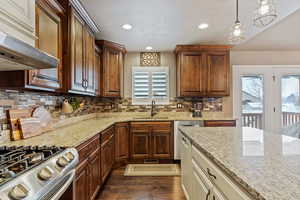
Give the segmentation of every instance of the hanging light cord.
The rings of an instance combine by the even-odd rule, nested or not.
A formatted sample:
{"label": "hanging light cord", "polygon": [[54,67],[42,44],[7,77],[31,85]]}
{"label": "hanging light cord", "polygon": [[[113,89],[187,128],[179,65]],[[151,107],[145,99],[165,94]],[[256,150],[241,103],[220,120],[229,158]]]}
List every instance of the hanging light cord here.
{"label": "hanging light cord", "polygon": [[236,3],[236,23],[240,23],[239,18],[239,1],[237,0]]}

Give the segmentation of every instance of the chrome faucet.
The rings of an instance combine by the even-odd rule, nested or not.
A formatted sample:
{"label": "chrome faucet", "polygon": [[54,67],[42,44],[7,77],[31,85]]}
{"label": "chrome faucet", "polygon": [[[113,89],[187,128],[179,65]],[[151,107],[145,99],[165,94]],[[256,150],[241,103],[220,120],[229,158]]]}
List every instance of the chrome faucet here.
{"label": "chrome faucet", "polygon": [[156,101],[152,100],[151,109],[151,117],[152,117],[157,113],[154,112],[155,102]]}

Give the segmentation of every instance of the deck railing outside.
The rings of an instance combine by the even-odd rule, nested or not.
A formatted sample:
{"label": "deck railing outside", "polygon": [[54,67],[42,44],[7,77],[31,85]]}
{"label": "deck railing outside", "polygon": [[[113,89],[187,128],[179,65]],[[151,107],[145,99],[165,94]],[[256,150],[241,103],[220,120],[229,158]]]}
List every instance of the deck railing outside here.
{"label": "deck railing outside", "polygon": [[[256,128],[260,129],[264,128],[262,126],[262,113],[246,113],[242,114],[242,120],[243,126],[248,127]],[[287,126],[295,124],[300,122],[300,113],[288,112],[282,112],[282,123],[284,127]]]}

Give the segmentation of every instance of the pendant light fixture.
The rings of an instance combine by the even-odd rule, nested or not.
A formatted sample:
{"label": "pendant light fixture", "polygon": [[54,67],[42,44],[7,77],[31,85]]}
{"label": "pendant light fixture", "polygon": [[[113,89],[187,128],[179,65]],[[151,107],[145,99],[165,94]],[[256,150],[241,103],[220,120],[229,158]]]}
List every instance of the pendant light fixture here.
{"label": "pendant light fixture", "polygon": [[231,29],[229,37],[229,42],[232,44],[237,44],[241,42],[245,39],[243,35],[244,34],[242,29],[242,25],[240,21],[239,20],[239,0],[237,0],[236,3],[236,19],[235,23]]}
{"label": "pendant light fixture", "polygon": [[274,0],[258,0],[258,7],[255,11],[254,19],[253,21],[255,26],[262,28],[263,27],[267,26],[273,22],[277,17],[278,16],[277,11]]}

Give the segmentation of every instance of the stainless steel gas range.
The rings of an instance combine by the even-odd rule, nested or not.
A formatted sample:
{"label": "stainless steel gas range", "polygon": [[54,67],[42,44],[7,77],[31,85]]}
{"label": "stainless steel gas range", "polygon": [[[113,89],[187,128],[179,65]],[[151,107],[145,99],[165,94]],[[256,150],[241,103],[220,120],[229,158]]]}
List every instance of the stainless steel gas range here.
{"label": "stainless steel gas range", "polygon": [[71,148],[49,147],[44,146],[40,147],[0,147],[0,200],[56,200],[60,198],[69,187],[73,181],[75,174],[75,168],[78,162],[78,154],[76,149]]}

